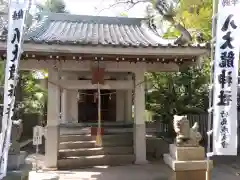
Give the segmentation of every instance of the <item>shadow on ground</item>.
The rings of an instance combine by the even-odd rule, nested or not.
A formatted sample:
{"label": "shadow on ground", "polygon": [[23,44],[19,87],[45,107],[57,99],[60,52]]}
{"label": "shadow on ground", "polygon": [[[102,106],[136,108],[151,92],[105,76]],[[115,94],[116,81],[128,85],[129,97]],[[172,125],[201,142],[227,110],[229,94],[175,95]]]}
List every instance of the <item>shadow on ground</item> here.
{"label": "shadow on ground", "polygon": [[126,166],[110,167],[104,167],[104,166],[86,169],[77,170],[65,171],[61,171],[40,173],[30,172],[32,173],[30,176],[29,180],[36,180],[40,179],[41,174],[45,176],[44,180],[56,180],[58,176],[60,180],[80,180],[78,179],[85,180],[167,180],[171,171],[170,169],[161,162],[151,164],[143,165],[130,165]]}
{"label": "shadow on ground", "polygon": [[[58,176],[60,180],[167,180],[171,174],[171,169],[166,166],[162,160],[154,161],[151,159],[149,164],[145,165],[133,165],[113,167],[101,167],[85,169],[66,171],[57,171],[39,172],[37,173],[32,171],[29,180],[58,180]],[[240,156],[220,156],[212,158],[214,162],[214,168],[211,174],[212,176],[212,180],[240,180]],[[21,150],[27,151],[29,155],[26,159],[27,163],[35,163],[37,158],[38,167],[44,167],[44,143],[40,148],[40,154],[35,154],[35,147],[30,143],[25,147]]]}

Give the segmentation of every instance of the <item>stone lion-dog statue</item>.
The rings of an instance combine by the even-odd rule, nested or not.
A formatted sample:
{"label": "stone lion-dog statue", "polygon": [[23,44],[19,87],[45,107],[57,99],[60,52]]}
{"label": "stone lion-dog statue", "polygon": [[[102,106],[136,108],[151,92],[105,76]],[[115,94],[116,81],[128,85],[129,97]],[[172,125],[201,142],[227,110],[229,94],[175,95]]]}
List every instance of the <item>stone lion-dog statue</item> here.
{"label": "stone lion-dog statue", "polygon": [[189,119],[188,121],[187,116],[182,116],[174,115],[174,118],[173,123],[174,129],[177,135],[175,140],[175,144],[178,146],[187,147],[195,147],[199,146],[199,142],[201,141],[202,137],[202,135],[198,132],[199,126],[197,122],[194,123],[193,127],[190,128]]}

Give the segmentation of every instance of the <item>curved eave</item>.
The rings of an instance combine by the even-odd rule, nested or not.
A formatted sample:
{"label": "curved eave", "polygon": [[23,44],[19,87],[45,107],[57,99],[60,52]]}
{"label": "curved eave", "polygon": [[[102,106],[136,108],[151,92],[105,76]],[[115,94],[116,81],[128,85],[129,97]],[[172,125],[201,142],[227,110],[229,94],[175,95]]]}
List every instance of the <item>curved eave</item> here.
{"label": "curved eave", "polygon": [[[146,56],[144,57],[151,56],[184,56],[188,57],[192,56],[197,57],[203,56],[208,54],[209,50],[204,47],[188,46],[172,46],[168,45],[159,47],[125,47],[113,46],[109,46],[95,45],[97,46],[89,45],[73,45],[51,44],[39,44],[28,42],[29,43],[24,43],[23,47],[23,51],[26,52],[45,53],[58,53],[62,54],[66,53],[77,54],[82,53],[87,54],[91,54],[114,55],[125,55]],[[1,51],[6,50],[7,45],[6,42],[0,42],[0,49]]]}

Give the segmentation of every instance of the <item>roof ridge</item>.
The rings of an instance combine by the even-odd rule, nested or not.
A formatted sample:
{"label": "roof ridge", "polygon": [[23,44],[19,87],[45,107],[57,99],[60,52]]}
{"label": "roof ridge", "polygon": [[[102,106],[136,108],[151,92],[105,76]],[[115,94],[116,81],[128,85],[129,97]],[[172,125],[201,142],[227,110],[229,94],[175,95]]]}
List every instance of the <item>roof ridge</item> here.
{"label": "roof ridge", "polygon": [[54,21],[62,21],[81,22],[91,23],[106,24],[116,24],[139,25],[142,23],[140,22],[147,19],[145,18],[140,18],[124,17],[120,17],[114,16],[116,17],[110,16],[100,16],[86,15],[82,15],[63,13],[50,13],[44,12],[46,13],[42,13],[41,16],[47,16],[49,20]]}

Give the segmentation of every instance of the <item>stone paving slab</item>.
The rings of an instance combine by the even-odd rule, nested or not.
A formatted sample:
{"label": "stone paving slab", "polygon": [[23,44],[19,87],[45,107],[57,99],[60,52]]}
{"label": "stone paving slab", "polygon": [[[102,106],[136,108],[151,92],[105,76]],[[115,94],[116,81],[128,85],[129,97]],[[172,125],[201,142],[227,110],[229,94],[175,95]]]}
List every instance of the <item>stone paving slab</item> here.
{"label": "stone paving slab", "polygon": [[[126,166],[110,167],[106,167],[77,170],[67,171],[59,171],[39,172],[37,173],[33,171],[29,173],[29,180],[168,180],[168,178],[171,174],[171,170],[166,165],[162,163],[158,163],[143,165],[132,165]],[[230,166],[224,165],[220,165],[215,167],[212,173],[212,180],[240,180],[240,176],[237,175],[237,170],[235,170]]]}
{"label": "stone paving slab", "polygon": [[[59,176],[59,180],[168,180],[168,178],[171,174],[171,169],[167,165],[166,166],[162,160],[157,162],[153,162],[146,165],[133,165],[113,167],[107,167],[85,169],[68,171],[62,171],[50,172],[52,171],[41,173],[37,173],[33,171],[30,172],[29,180],[58,180],[55,178]],[[213,158],[214,162],[214,168],[211,174],[213,180],[240,180],[240,157],[233,156],[235,157],[217,157]],[[44,155],[40,155],[32,154],[25,160],[34,164],[36,158],[38,160],[38,166],[43,166]]]}
{"label": "stone paving slab", "polygon": [[165,172],[170,170],[163,166],[155,165],[145,165],[139,166],[131,165],[129,166],[123,166],[104,168],[96,168],[68,171],[49,172],[41,173],[31,172],[29,175],[29,180],[57,180],[59,176],[59,180],[167,180],[167,177]]}

